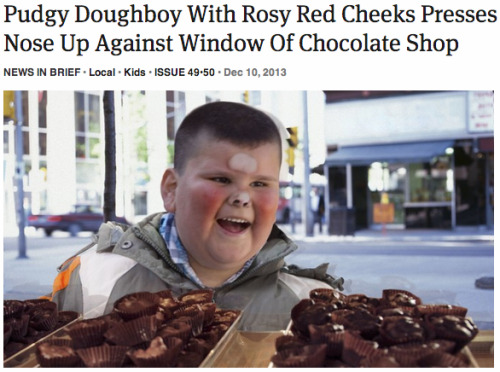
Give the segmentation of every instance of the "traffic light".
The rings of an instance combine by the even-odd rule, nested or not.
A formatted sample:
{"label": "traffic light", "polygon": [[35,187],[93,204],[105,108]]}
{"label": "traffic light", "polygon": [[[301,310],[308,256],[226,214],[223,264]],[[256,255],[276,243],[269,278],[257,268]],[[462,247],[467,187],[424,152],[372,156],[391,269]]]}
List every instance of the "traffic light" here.
{"label": "traffic light", "polygon": [[[287,162],[289,166],[289,168],[293,168],[294,167],[295,159],[295,149],[291,147],[290,146],[287,150]],[[289,172],[292,174],[293,174],[293,172]]]}
{"label": "traffic light", "polygon": [[289,134],[289,138],[287,140],[289,146],[287,150],[287,161],[289,168],[289,173],[293,175],[294,174],[295,156],[295,149],[297,148],[298,144],[298,128],[296,127],[288,127],[287,130]]}
{"label": "traffic light", "polygon": [[243,102],[248,104],[250,100],[249,98],[250,98],[249,96],[250,94],[248,90],[246,90],[243,92],[242,99],[243,97]]}
{"label": "traffic light", "polygon": [[286,128],[289,134],[289,138],[287,140],[288,143],[291,148],[296,148],[298,145],[298,129],[295,125],[295,127],[288,127]]}
{"label": "traffic light", "polygon": [[4,91],[4,98],[3,96],[4,103],[3,108],[4,122],[7,118],[7,120],[15,120],[15,108],[14,103],[15,99],[15,95],[14,91]]}

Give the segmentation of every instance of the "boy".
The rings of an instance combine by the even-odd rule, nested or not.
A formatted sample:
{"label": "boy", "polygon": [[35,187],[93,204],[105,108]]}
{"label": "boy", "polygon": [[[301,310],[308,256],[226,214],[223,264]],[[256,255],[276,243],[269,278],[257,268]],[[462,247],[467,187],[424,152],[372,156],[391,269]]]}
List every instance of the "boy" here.
{"label": "boy", "polygon": [[284,257],[295,250],[296,246],[274,225],[279,193],[279,173],[281,161],[281,139],[279,131],[273,120],[262,112],[242,104],[225,102],[217,102],[198,107],[185,118],[176,135],[175,142],[174,168],[166,170],[162,179],[161,192],[166,212],[150,216],[130,228],[111,222],[102,225],[97,236],[96,247],[86,248],[84,253],[67,261],[54,283],[53,300],[59,304],[61,310],[75,310],[83,313],[85,317],[94,317],[109,312],[117,299],[128,293],[169,289],[177,296],[188,291],[203,288],[214,288],[214,297],[219,308],[244,309],[241,330],[266,331],[284,329],[289,321],[291,308],[312,289],[320,287],[342,287],[343,279],[335,280],[326,273],[326,266],[316,270],[299,270],[285,267]]}

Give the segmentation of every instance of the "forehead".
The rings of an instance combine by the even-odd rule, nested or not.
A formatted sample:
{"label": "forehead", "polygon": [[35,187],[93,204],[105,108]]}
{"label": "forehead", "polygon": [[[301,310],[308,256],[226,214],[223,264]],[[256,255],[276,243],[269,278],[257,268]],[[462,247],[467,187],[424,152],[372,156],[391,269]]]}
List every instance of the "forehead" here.
{"label": "forehead", "polygon": [[234,171],[239,171],[247,173],[254,173],[264,165],[276,165],[279,169],[281,157],[279,145],[271,142],[260,144],[256,146],[244,146],[228,141],[214,140],[210,140],[197,142],[197,151],[191,159],[200,166],[202,162],[206,165],[210,164],[228,168]]}

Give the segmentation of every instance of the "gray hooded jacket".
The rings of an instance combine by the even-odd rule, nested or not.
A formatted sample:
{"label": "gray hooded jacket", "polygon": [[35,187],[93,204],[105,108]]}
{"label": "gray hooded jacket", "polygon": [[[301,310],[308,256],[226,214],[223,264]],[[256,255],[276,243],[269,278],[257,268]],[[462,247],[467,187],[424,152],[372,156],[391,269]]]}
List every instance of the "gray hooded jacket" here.
{"label": "gray hooded jacket", "polygon": [[[143,291],[155,292],[169,288],[175,296],[200,288],[183,274],[172,261],[164,240],[158,231],[162,212],[148,217],[136,225],[130,227],[115,223],[108,222],[102,225],[93,242],[61,265],[54,286],[52,300],[56,302],[61,310],[71,310],[83,313],[87,319],[111,312],[115,301],[126,294]],[[215,301],[220,308],[244,310],[239,329],[250,331],[268,331],[285,329],[290,319],[290,310],[300,299],[308,297],[310,289],[323,287],[342,289],[343,278],[335,279],[326,273],[327,264],[321,265],[314,269],[300,269],[295,266],[286,266],[284,258],[298,247],[275,225],[266,244],[257,255],[251,266],[235,281],[214,289]]]}

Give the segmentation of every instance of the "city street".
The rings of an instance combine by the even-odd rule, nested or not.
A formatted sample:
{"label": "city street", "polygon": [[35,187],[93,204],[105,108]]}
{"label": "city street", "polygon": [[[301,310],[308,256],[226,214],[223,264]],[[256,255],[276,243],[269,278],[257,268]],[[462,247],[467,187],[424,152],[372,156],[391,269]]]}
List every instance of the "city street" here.
{"label": "city street", "polygon": [[[386,233],[386,235],[379,231],[362,231],[353,236],[342,237],[323,235],[308,237],[298,234],[292,235],[299,246],[298,250],[290,256],[286,262],[304,267],[314,267],[324,262],[331,263],[328,272],[335,277],[342,276],[345,280],[345,294],[362,293],[379,298],[383,289],[390,288],[406,289],[420,296],[425,303],[446,303],[467,307],[470,315],[481,329],[493,329],[494,321],[494,289],[481,289],[476,287],[475,283],[477,279],[494,276],[494,254],[493,233],[485,234],[436,233],[431,231]],[[67,233],[55,233],[52,238],[47,238],[38,232],[30,232],[27,237],[27,259],[18,258],[17,237],[4,237],[4,298],[26,299],[36,297],[50,292],[57,266],[70,256],[86,245],[90,238],[90,234],[82,234],[76,238],[71,238]]]}

